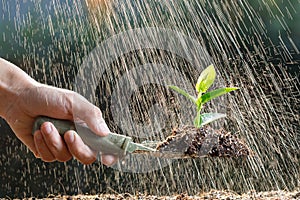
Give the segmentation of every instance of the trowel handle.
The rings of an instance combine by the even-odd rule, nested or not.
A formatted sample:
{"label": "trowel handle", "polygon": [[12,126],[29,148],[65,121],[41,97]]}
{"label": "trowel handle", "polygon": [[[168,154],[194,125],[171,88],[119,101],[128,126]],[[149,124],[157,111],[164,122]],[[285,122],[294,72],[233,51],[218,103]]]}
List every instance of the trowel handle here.
{"label": "trowel handle", "polygon": [[97,135],[91,131],[88,127],[77,124],[75,125],[73,122],[66,120],[55,119],[43,116],[39,116],[35,121],[33,128],[32,134],[39,130],[41,126],[44,122],[51,122],[55,126],[58,131],[60,135],[62,135],[69,130],[73,130],[76,131],[83,141],[86,144],[92,149],[103,154],[111,154],[121,156],[125,154],[129,143],[132,142],[132,138],[130,137],[114,133],[110,133],[108,136],[102,137]]}

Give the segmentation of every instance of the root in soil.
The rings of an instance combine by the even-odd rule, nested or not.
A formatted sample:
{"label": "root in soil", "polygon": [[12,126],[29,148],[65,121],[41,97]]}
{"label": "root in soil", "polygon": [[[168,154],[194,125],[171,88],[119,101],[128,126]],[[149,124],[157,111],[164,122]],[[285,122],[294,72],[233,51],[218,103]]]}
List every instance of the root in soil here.
{"label": "root in soil", "polygon": [[205,126],[200,128],[196,128],[191,126],[184,126],[173,130],[172,134],[166,138],[166,140],[158,144],[157,148],[162,154],[165,152],[172,152],[175,154],[182,154],[186,157],[192,157],[192,158],[209,156],[210,157],[245,157],[253,154],[246,144],[230,133],[222,129],[218,130],[215,130],[209,126]]}

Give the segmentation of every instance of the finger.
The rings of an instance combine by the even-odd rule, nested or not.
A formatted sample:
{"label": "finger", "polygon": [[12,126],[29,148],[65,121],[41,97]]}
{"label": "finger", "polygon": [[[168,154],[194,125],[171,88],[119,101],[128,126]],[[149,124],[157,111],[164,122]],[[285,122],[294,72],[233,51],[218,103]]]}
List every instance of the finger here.
{"label": "finger", "polygon": [[82,163],[85,164],[89,164],[93,163],[96,159],[97,154],[86,145],[85,145],[80,137],[75,131],[68,131],[64,134],[64,138],[69,150],[74,157]]}
{"label": "finger", "polygon": [[118,160],[118,157],[113,155],[101,155],[101,163],[102,163],[107,166],[111,166],[115,164]]}
{"label": "finger", "polygon": [[30,150],[35,156],[35,157],[39,158],[39,154],[36,148],[35,142],[34,140],[34,136],[30,134],[31,135],[25,135],[21,138],[18,134],[17,136]]}
{"label": "finger", "polygon": [[[15,110],[13,114],[10,113],[7,115],[11,117],[9,117],[6,119],[8,123],[14,132],[17,137],[23,142],[36,157],[38,157],[38,152],[35,146],[34,137],[35,136],[31,133],[32,129],[28,124],[33,124],[34,122],[34,120],[17,120],[20,119],[24,119],[28,116],[23,113],[20,111],[15,112]],[[16,119],[16,115],[17,117],[19,119]],[[10,115],[15,115],[13,116]]]}
{"label": "finger", "polygon": [[48,148],[54,157],[59,161],[64,162],[70,160],[72,157],[63,139],[60,135],[57,130],[52,123],[48,122],[44,122],[41,127],[41,131],[43,138],[46,143]]}
{"label": "finger", "polygon": [[52,154],[48,148],[48,147],[43,138],[42,134],[40,130],[37,130],[34,134],[34,138],[35,146],[39,155],[39,157],[43,160],[47,162],[51,162],[55,161],[55,157]]}

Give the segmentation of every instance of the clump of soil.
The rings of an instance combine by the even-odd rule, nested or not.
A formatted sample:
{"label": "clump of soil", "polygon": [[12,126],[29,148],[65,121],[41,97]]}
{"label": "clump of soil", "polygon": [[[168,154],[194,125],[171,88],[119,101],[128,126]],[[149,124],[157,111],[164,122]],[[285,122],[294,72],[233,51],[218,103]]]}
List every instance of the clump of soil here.
{"label": "clump of soil", "polygon": [[160,153],[164,153],[171,152],[178,155],[180,154],[184,155],[181,157],[190,157],[194,158],[199,157],[204,157],[208,156],[213,157],[243,157],[248,156],[253,154],[251,150],[240,140],[235,136],[228,132],[222,129],[218,130],[215,130],[209,126],[205,126],[200,128],[196,128],[191,126],[184,126],[173,130],[172,134],[166,138],[166,140],[158,144],[157,149]]}

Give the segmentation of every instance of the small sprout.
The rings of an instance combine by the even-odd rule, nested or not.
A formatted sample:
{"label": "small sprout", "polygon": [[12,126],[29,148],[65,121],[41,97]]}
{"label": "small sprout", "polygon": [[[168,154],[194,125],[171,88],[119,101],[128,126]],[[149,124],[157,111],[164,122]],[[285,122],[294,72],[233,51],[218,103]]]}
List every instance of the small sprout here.
{"label": "small sprout", "polygon": [[194,120],[194,125],[198,128],[209,123],[221,118],[226,117],[226,115],[225,114],[215,113],[201,113],[201,109],[202,109],[204,104],[213,99],[222,95],[238,89],[240,88],[235,87],[229,87],[221,88],[207,92],[207,91],[211,86],[214,83],[216,75],[216,72],[213,65],[209,65],[204,71],[203,70],[199,77],[195,87],[198,94],[196,98],[192,95],[191,95],[182,89],[174,85],[168,86],[172,89],[181,94],[193,102],[196,106],[197,110],[197,114]]}

